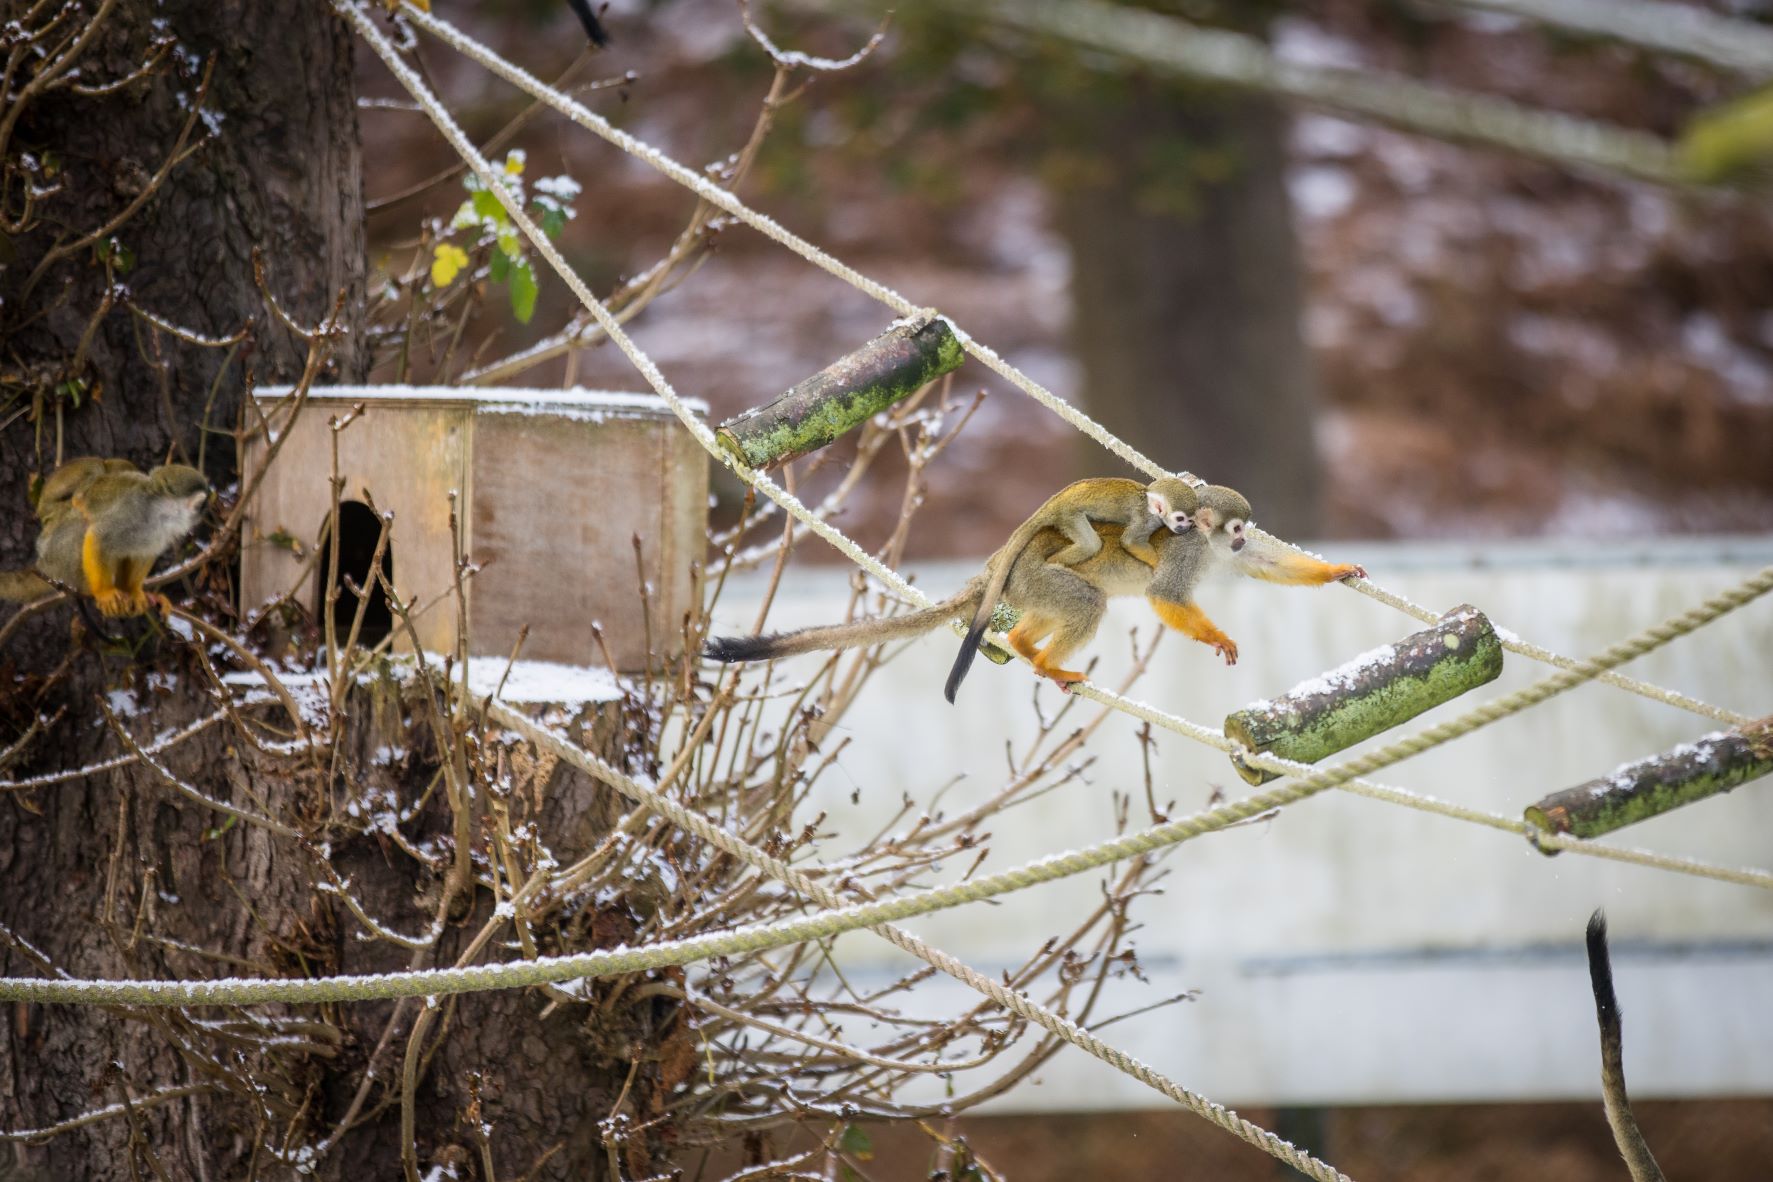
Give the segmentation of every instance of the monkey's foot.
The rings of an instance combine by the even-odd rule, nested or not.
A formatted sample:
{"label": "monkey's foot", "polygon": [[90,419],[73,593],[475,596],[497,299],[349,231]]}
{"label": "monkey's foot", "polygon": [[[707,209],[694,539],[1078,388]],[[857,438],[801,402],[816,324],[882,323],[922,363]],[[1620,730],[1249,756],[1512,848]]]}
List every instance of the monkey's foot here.
{"label": "monkey's foot", "polygon": [[1235,642],[1228,637],[1222,637],[1208,641],[1217,653],[1222,656],[1227,666],[1235,665],[1238,658],[1238,647]]}
{"label": "monkey's foot", "polygon": [[173,610],[173,605],[169,598],[163,594],[156,592],[143,592],[144,612],[150,604],[153,610],[163,619],[169,616]]}
{"label": "monkey's foot", "polygon": [[1085,673],[1068,670],[1052,668],[1042,668],[1037,663],[1036,668],[1040,675],[1054,682],[1062,693],[1070,694],[1074,686],[1087,680]]}
{"label": "monkey's foot", "polygon": [[1336,567],[1336,572],[1333,576],[1333,581],[1339,581],[1351,578],[1367,579],[1367,573],[1364,567],[1359,565],[1348,564]]}
{"label": "monkey's foot", "polygon": [[120,588],[111,588],[94,594],[95,602],[102,616],[114,618],[140,614],[146,609],[145,599],[138,601],[139,592],[133,593]]}

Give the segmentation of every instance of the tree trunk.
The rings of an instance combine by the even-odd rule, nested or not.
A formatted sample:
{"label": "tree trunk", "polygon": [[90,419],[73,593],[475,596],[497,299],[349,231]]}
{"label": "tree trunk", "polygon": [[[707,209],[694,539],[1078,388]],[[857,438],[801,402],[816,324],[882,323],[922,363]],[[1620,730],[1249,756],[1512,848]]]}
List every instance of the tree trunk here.
{"label": "tree trunk", "polygon": [[[82,453],[199,463],[224,488],[236,463],[231,441],[249,368],[260,384],[299,377],[309,346],[267,307],[267,293],[299,324],[316,325],[346,296],[325,382],[365,377],[363,200],[350,34],[323,3],[119,2],[78,64],[85,84],[126,74],[161,28],[177,39],[177,66],[104,97],[52,92],[25,109],[6,156],[54,154],[64,189],[51,219],[13,240],[0,281],[10,409],[39,408],[0,431],[0,563],[27,565],[36,529],[25,503],[29,476]],[[419,951],[367,939],[344,894],[399,934],[423,937],[446,894],[442,882],[464,828],[480,857],[487,809],[536,826],[563,862],[581,856],[607,833],[616,804],[577,772],[531,776],[523,801],[490,802],[466,787],[459,811],[434,792],[443,753],[426,696],[384,683],[353,689],[328,747],[315,754],[259,749],[226,717],[147,761],[57,781],[55,776],[124,751],[111,726],[149,745],[216,711],[203,650],[148,621],[122,621],[123,646],[70,643],[64,604],[27,622],[0,651],[0,754],[60,707],[66,710],[9,765],[1,754],[0,974],[165,977],[308,975],[454,964],[493,913],[493,900],[469,881],[434,944]],[[0,1139],[0,1178],[325,1179],[402,1177],[400,1071],[419,1007],[367,1006],[139,1011],[19,1005],[0,1011],[0,1134],[45,1129],[94,1111],[100,1118],[50,1138]],[[448,1162],[477,1177],[485,1154],[499,1178],[604,1178],[614,1155],[632,1176],[650,1173],[667,1132],[656,1106],[696,1060],[679,1003],[599,981],[586,1006],[555,1006],[537,990],[457,998],[429,1017],[413,1107],[420,1172]],[[175,167],[108,242],[39,267],[61,235],[105,224],[154,178],[180,138],[210,60],[214,71],[191,137],[211,141]],[[543,952],[630,937],[642,885],[537,935]],[[615,760],[634,743],[618,706],[602,707],[585,745]],[[236,346],[187,340],[140,319],[128,303],[197,335],[222,339],[254,326]],[[206,575],[209,607],[226,614],[225,571]],[[504,959],[513,954],[506,933],[467,959]],[[420,842],[411,854],[375,825],[399,812],[398,839]],[[385,1031],[364,1105],[352,1106]],[[196,795],[272,822],[230,818]],[[254,281],[253,249],[264,252],[266,293]],[[600,1120],[632,1123],[606,1143]],[[354,1111],[355,1119],[322,1153],[313,1152]],[[245,708],[286,724],[277,705]]]}
{"label": "tree trunk", "polygon": [[1084,370],[1085,402],[1091,413],[1166,467],[1237,487],[1250,498],[1262,525],[1284,535],[1312,535],[1320,527],[1320,468],[1314,440],[1315,395],[1312,368],[1301,334],[1301,272],[1285,179],[1285,116],[1267,100],[1127,78],[1106,80],[1066,99],[1054,118],[1070,126],[1078,154],[1048,173],[1056,190],[1059,227],[1072,248],[1073,339]]}
{"label": "tree trunk", "polygon": [[[144,467],[170,457],[201,465],[224,490],[234,473],[233,429],[249,370],[262,382],[299,376],[308,346],[269,314],[253,273],[252,251],[263,250],[268,290],[295,320],[314,324],[346,293],[346,328],[361,320],[364,292],[363,200],[350,34],[323,4],[123,0],[105,12],[95,0],[68,17],[70,36],[103,17],[72,70],[86,87],[125,77],[149,57],[156,37],[176,39],[160,68],[108,95],[53,89],[24,105],[5,153],[15,181],[27,159],[53,168],[59,191],[41,200],[35,227],[11,239],[0,281],[0,338],[7,340],[0,423],[0,566],[29,565],[36,526],[25,502],[31,477],[80,454],[126,457]],[[97,976],[223,974],[328,962],[312,901],[309,863],[288,840],[199,806],[141,766],[0,796],[0,974],[31,975],[54,970]],[[0,748],[15,740],[31,718],[66,706],[67,714],[0,775],[9,778],[77,767],[120,750],[99,709],[105,701],[143,742],[212,710],[194,654],[142,620],[119,626],[133,652],[70,646],[66,604],[29,619],[0,651]],[[0,1014],[0,1130],[36,1128],[172,1086],[211,1087],[243,1046],[184,1015],[18,1005]],[[209,1093],[142,1107],[35,1146],[0,1144],[0,1175],[38,1178],[245,1177],[239,1101]],[[224,722],[164,757],[196,790],[286,819],[298,817],[317,784],[274,774],[243,795],[246,774]],[[368,360],[360,332],[333,342],[337,374],[361,378]],[[338,1048],[306,1035],[291,1040],[292,1080]],[[108,223],[151,187],[144,203],[103,240],[56,258],[49,252]],[[237,346],[209,347],[152,327],[130,305],[195,334],[221,339],[256,326]],[[295,1117],[304,1095],[274,1080],[268,1108]],[[208,141],[156,181],[189,124],[186,145]],[[212,71],[200,118],[192,119],[206,71]],[[8,19],[24,17],[25,4],[8,2]],[[58,3],[25,19],[33,29]],[[172,939],[206,954],[176,951]]]}

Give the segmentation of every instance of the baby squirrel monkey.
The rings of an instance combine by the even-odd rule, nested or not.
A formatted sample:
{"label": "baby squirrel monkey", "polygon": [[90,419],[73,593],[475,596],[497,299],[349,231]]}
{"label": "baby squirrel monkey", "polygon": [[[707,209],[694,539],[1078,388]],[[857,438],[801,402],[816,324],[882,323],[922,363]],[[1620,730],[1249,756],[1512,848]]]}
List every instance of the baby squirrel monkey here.
{"label": "baby squirrel monkey", "polygon": [[[42,525],[36,548],[36,567],[54,580],[92,596],[102,614],[113,617],[146,613],[152,601],[165,605],[165,598],[144,592],[142,582],[158,556],[190,532],[209,494],[209,483],[200,471],[184,465],[164,465],[145,475],[124,460],[87,457],[67,462],[46,478],[38,494],[36,510]],[[53,584],[33,570],[0,572],[0,599],[28,601],[53,591]]]}
{"label": "baby squirrel monkey", "polygon": [[[1193,602],[1193,589],[1206,574],[1224,562],[1236,573],[1281,584],[1316,585],[1366,574],[1359,566],[1331,564],[1296,552],[1271,538],[1246,535],[1250,507],[1241,494],[1222,485],[1199,489],[1192,527],[1185,532],[1157,531],[1148,540],[1158,559],[1154,568],[1119,543],[1120,525],[1091,526],[1114,544],[1099,544],[1096,553],[1073,566],[1054,565],[1052,560],[1075,543],[1054,525],[1040,528],[1020,553],[1010,554],[1002,598],[1024,614],[1007,637],[1013,647],[1064,690],[1084,677],[1062,665],[1095,636],[1110,597],[1144,594],[1163,623],[1214,647],[1230,663],[1236,661],[1237,647]],[[821,649],[865,646],[924,633],[963,613],[977,613],[986,600],[990,570],[972,578],[955,596],[915,612],[766,636],[713,638],[704,655],[722,662],[762,660]]]}
{"label": "baby squirrel monkey", "polygon": [[1156,567],[1159,555],[1148,539],[1162,527],[1177,535],[1193,528],[1198,501],[1195,487],[1178,478],[1164,476],[1146,485],[1124,478],[1090,478],[1074,482],[1053,495],[1019,527],[988,562],[984,592],[951,669],[944,692],[950,704],[968,672],[1006,584],[1011,568],[1040,530],[1051,528],[1061,532],[1070,544],[1044,561],[1062,567],[1074,566],[1093,557],[1103,546],[1094,524],[1120,525],[1120,546],[1149,566]]}

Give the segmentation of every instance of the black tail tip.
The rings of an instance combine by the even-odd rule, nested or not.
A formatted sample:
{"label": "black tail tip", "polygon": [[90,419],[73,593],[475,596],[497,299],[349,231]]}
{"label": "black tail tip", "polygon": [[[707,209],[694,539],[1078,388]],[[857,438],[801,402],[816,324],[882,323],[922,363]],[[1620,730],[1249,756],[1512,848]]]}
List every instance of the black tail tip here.
{"label": "black tail tip", "polygon": [[976,624],[970,628],[963,641],[945,684],[944,693],[946,700],[951,704],[955,703],[958,689],[966,677],[980,644],[985,628],[983,624]]}
{"label": "black tail tip", "polygon": [[590,0],[568,0],[579,20],[590,42],[598,48],[605,48],[609,43],[608,35],[600,21],[597,13],[591,6]]}
{"label": "black tail tip", "polygon": [[772,638],[767,636],[729,636],[711,638],[704,647],[703,656],[714,661],[729,663],[752,661],[769,658]]}
{"label": "black tail tip", "polygon": [[1591,983],[1599,1017],[1604,1028],[1618,1021],[1618,1008],[1613,982],[1607,936],[1607,926],[1604,913],[1597,909],[1590,918],[1587,927],[1587,952]]}

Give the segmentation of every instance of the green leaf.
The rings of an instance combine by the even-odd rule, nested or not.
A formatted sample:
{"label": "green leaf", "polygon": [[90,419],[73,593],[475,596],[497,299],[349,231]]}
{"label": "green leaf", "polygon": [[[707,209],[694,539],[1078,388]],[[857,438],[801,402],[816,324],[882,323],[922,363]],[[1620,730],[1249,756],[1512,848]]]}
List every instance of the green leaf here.
{"label": "green leaf", "polygon": [[497,244],[500,250],[514,262],[522,261],[524,254],[523,237],[514,227],[506,225],[499,230],[496,237]]}
{"label": "green leaf", "polygon": [[558,238],[564,227],[566,219],[565,215],[557,206],[542,207],[540,222],[542,230],[551,238]]}
{"label": "green leaf", "polygon": [[126,274],[133,268],[136,258],[134,252],[115,237],[108,237],[95,244],[94,250],[98,260],[109,264],[120,273]]}
{"label": "green leaf", "polygon": [[538,287],[532,268],[527,260],[512,262],[510,273],[510,300],[513,313],[519,322],[527,324],[533,316],[538,293]]}
{"label": "green leaf", "polygon": [[838,1144],[840,1151],[851,1154],[859,1160],[866,1161],[871,1159],[873,1155],[872,1142],[865,1129],[855,1124],[847,1124],[844,1129]]}
{"label": "green leaf", "polygon": [[494,252],[491,256],[489,262],[489,276],[495,282],[506,282],[509,276],[512,261],[502,252]]}
{"label": "green leaf", "polygon": [[473,193],[471,200],[474,210],[482,220],[500,226],[508,225],[509,217],[504,207],[492,192],[482,189]]}

